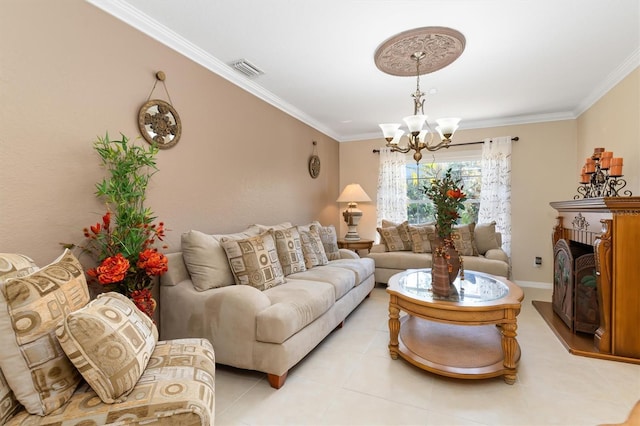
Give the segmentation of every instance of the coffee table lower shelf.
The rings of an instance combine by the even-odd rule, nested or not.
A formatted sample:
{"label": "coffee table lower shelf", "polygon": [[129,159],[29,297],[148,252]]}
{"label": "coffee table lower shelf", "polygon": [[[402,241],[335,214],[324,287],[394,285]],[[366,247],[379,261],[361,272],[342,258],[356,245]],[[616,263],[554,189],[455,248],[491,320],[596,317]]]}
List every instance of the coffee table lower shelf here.
{"label": "coffee table lower shelf", "polygon": [[401,320],[399,338],[398,355],[412,364],[427,371],[449,377],[465,379],[481,379],[500,376],[504,375],[507,383],[511,381],[506,377],[515,377],[517,365],[521,355],[519,344],[514,355],[516,368],[505,368],[503,364],[504,358],[499,325],[481,325],[477,326],[448,324],[425,320],[411,315],[406,315]]}

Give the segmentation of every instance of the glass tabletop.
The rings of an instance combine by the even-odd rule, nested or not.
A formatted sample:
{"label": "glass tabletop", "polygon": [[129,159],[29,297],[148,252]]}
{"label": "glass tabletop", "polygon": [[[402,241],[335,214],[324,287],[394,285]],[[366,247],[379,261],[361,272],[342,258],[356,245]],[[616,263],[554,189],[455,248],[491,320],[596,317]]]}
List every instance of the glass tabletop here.
{"label": "glass tabletop", "polygon": [[464,279],[456,278],[448,297],[441,297],[433,294],[431,288],[431,269],[419,269],[417,270],[408,270],[400,274],[398,281],[399,289],[409,294],[414,297],[427,300],[435,300],[457,302],[472,303],[487,302],[497,300],[507,296],[509,292],[509,287],[504,282],[500,281],[489,275],[472,271],[464,271]]}

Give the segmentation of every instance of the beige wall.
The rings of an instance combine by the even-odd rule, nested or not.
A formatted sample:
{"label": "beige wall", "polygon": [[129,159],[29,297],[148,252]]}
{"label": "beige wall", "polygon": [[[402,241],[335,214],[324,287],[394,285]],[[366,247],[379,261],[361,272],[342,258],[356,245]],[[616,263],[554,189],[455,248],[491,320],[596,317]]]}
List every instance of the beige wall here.
{"label": "beige wall", "polygon": [[[147,204],[171,230],[168,234],[169,251],[178,251],[181,232],[194,228],[210,233],[238,231],[253,223],[270,224],[286,220],[301,224],[317,219],[326,224],[338,225],[339,151],[337,142],[305,125],[89,4],[79,0],[4,2],[0,16],[0,128],[0,252],[17,252],[29,255],[40,264],[46,264],[61,253],[59,242],[82,242],[82,228],[99,221],[103,208],[94,195],[94,184],[104,175],[91,143],[107,131],[114,137],[121,132],[131,137],[138,136],[137,109],[146,101],[159,69],[166,73],[168,90],[183,123],[182,140],[173,148],[161,151],[158,157],[159,172],[153,177]],[[317,140],[322,166],[319,178],[314,180],[308,174],[307,160],[312,153],[312,140]],[[153,95],[166,100],[165,92],[159,85]],[[254,117],[247,126],[247,116]]]}
{"label": "beige wall", "polygon": [[627,188],[636,196],[640,196],[640,67],[637,68],[578,118],[578,150],[576,174],[579,172],[587,157],[590,157],[595,147],[604,147],[608,150],[614,152],[614,156],[624,158],[623,174],[627,184]]}

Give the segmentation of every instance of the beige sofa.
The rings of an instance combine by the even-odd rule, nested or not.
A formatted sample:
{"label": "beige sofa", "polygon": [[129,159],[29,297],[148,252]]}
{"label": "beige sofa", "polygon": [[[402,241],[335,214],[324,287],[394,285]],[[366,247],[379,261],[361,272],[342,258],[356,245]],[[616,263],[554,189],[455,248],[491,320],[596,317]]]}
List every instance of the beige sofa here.
{"label": "beige sofa", "polygon": [[[375,244],[370,252],[366,257],[375,261],[375,282],[380,283],[388,283],[390,277],[400,272],[410,269],[430,268],[432,263],[431,246],[427,243],[429,230],[422,233],[422,240],[420,236],[422,230],[418,231],[416,227],[406,224],[396,224],[384,221],[380,230],[383,242],[385,236],[389,239],[390,243]],[[466,253],[462,257],[465,270],[471,270],[504,277],[508,277],[510,269],[508,256],[501,247],[502,243],[501,234],[495,230],[495,223],[462,226],[458,240],[461,244],[460,251]],[[423,225],[424,230],[433,225]],[[419,250],[415,249],[422,244]],[[397,239],[395,244],[393,238]]]}
{"label": "beige sofa", "polygon": [[[252,285],[235,285],[234,271],[246,267],[236,258],[230,258],[227,251],[233,253],[236,244],[244,244],[271,229],[281,236],[282,232],[296,233],[300,230],[325,229],[335,241],[335,229],[315,223],[304,227],[293,227],[288,223],[267,227],[257,225],[237,234],[209,235],[194,230],[182,235],[182,252],[168,254],[169,271],[161,277],[160,304],[161,338],[168,339],[187,337],[203,337],[211,341],[216,352],[216,362],[234,367],[265,372],[272,387],[279,388],[284,384],[288,371],[337,327],[341,326],[346,317],[367,297],[375,285],[373,260],[360,258],[353,252],[326,244],[326,264],[316,265],[306,264],[298,268],[284,267],[287,271],[284,281],[268,288],[257,288]],[[300,256],[300,251],[293,251],[292,257]],[[243,246],[242,251],[254,250]],[[230,264],[236,265],[232,271]]]}
{"label": "beige sofa", "polygon": [[63,255],[47,266],[39,268],[25,255],[0,253],[0,425],[195,425],[208,426],[214,424],[215,390],[215,357],[210,341],[198,338],[158,341],[158,331],[152,321],[127,298],[117,293],[104,293],[91,302],[82,266],[71,252],[66,250]]}

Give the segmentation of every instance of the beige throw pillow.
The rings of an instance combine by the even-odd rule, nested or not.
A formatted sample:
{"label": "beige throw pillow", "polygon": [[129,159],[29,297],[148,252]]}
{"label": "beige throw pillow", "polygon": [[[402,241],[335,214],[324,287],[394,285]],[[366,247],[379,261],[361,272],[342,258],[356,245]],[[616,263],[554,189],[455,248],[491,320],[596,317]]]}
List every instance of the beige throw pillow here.
{"label": "beige throw pillow", "polygon": [[298,228],[301,238],[304,258],[305,260],[305,265],[308,270],[315,266],[319,266],[328,264],[328,260],[320,237],[318,231],[319,226],[315,225],[311,225],[309,231],[305,231]]}
{"label": "beige throw pillow", "polygon": [[39,270],[37,266],[33,261],[33,260],[26,256],[21,254],[11,253],[0,253],[0,284],[8,280],[9,279],[24,276]]}
{"label": "beige throw pillow", "polygon": [[384,225],[388,225],[390,222],[382,220],[383,227],[376,228],[381,237],[381,241],[385,244],[387,251],[407,251],[412,250],[412,243],[409,229],[408,220],[398,225],[394,224],[390,226],[384,227]]}
{"label": "beige throw pillow", "polygon": [[318,232],[324,248],[327,257],[329,261],[334,260],[338,260],[341,258],[337,241],[337,233],[335,228],[332,224],[328,226],[322,226],[318,227]]}
{"label": "beige throw pillow", "polygon": [[493,249],[500,249],[497,238],[495,229],[496,221],[491,221],[493,222],[482,224],[476,224],[474,231],[474,240],[477,250],[479,254],[484,255],[488,250]]}
{"label": "beige throw pillow", "polygon": [[9,386],[1,369],[0,371],[0,425],[6,424],[9,419],[20,409],[20,405],[15,396],[13,392]]}
{"label": "beige throw pillow", "polygon": [[144,371],[153,352],[158,339],[158,332],[156,326],[148,316],[139,310],[131,300],[119,293],[109,292],[100,295],[83,308],[69,314],[55,331],[63,349],[71,361],[103,402],[108,403],[122,402],[133,389]]}
{"label": "beige throw pillow", "polygon": [[432,253],[432,248],[430,242],[431,235],[435,234],[436,230],[434,225],[409,225],[409,231],[411,236],[413,252],[418,253]]}
{"label": "beige throw pillow", "polygon": [[81,378],[79,373],[64,353],[55,335],[56,328],[66,315],[85,306],[90,299],[83,268],[71,251],[65,250],[63,254],[52,263],[29,275],[11,279],[0,286],[0,367],[16,397],[29,413],[44,416],[59,408],[66,403],[73,393]]}
{"label": "beige throw pillow", "polygon": [[296,227],[291,227],[284,230],[274,230],[273,233],[279,260],[283,270],[284,275],[287,276],[293,273],[306,271],[306,268],[302,248],[301,238]]}
{"label": "beige throw pillow", "polygon": [[221,238],[221,244],[226,253],[232,271],[237,285],[249,285],[261,290],[265,290],[285,282],[283,271],[279,259],[272,231],[268,231],[260,235],[244,239],[236,240],[225,238]]}

